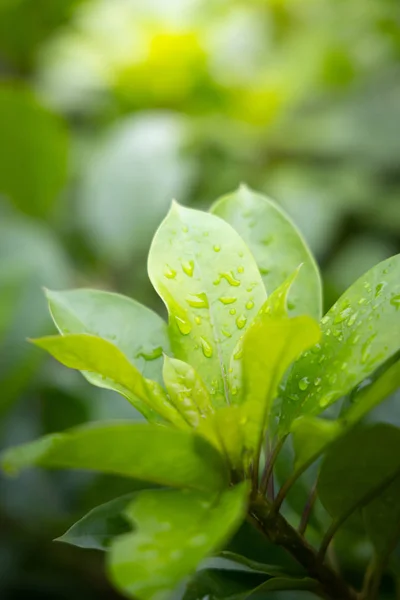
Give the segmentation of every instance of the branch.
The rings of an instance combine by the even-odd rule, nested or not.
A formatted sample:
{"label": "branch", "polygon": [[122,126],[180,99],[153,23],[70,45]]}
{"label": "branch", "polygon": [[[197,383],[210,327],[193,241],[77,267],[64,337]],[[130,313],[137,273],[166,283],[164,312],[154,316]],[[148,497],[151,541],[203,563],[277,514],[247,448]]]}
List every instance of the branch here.
{"label": "branch", "polygon": [[347,585],[345,581],[327,565],[320,561],[316,552],[307,542],[285,519],[282,515],[271,512],[271,504],[260,495],[254,501],[250,508],[250,514],[259,530],[272,542],[285,548],[303,567],[310,576],[319,582],[324,597],[328,600],[357,600],[357,595],[355,591]]}

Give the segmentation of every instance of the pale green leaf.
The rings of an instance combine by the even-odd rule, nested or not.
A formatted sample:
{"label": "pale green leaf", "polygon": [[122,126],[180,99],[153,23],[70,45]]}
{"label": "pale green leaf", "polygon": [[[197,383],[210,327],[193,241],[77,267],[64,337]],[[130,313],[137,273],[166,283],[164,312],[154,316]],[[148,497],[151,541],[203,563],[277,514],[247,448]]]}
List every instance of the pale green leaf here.
{"label": "pale green leaf", "polygon": [[243,468],[244,448],[244,433],[242,425],[242,416],[241,407],[234,405],[219,408],[213,415],[208,416],[205,420],[201,421],[198,431],[226,456],[233,470],[241,472]]}
{"label": "pale green leaf", "polygon": [[267,425],[273,401],[278,393],[278,386],[290,365],[308,348],[317,343],[320,337],[320,330],[317,322],[308,316],[292,317],[280,317],[264,311],[249,330],[244,338],[243,347],[244,398],[243,411],[245,422],[245,445],[252,452],[260,448],[262,436]]}
{"label": "pale green leaf", "polygon": [[48,336],[32,341],[36,345],[46,350],[59,361],[67,367],[80,370],[85,374],[95,374],[99,381],[99,386],[117,391],[125,397],[141,412],[150,420],[155,420],[154,412],[167,421],[179,427],[186,427],[185,422],[156,383],[147,381],[116,345],[105,339],[87,334],[67,334],[62,336]]}
{"label": "pale green leaf", "polygon": [[295,459],[294,469],[297,470],[311,463],[339,436],[344,432],[344,427],[340,421],[331,421],[314,417],[307,416],[298,418],[293,422],[292,429],[292,436]]}
{"label": "pale green leaf", "polygon": [[330,447],[323,462],[318,482],[318,495],[326,509],[335,520],[339,520],[349,515],[357,508],[362,506],[373,499],[373,495],[388,486],[400,471],[400,430],[390,425],[384,424],[377,424],[373,426],[353,430]]}
{"label": "pale green leaf", "polygon": [[185,362],[196,366],[198,373],[209,389],[214,406],[220,406],[231,402],[231,393],[228,382],[228,373],[230,358],[235,347],[266,299],[266,294],[258,268],[246,245],[233,228],[217,216],[182,207],[175,203],[154,237],[149,256],[149,275],[155,288],[166,304],[170,318],[170,334],[174,355]]}
{"label": "pale green leaf", "polygon": [[228,485],[228,474],[222,456],[205,439],[189,431],[182,431],[155,425],[139,423],[114,422],[94,424],[70,430],[62,434],[53,434],[32,442],[5,451],[2,455],[1,463],[4,470],[10,473],[17,472],[28,467],[37,466],[55,469],[81,469],[113,474],[134,478],[159,484],[201,490],[218,490]]}
{"label": "pale green leaf", "polygon": [[127,505],[131,503],[136,492],[114,499],[91,510],[78,521],[71,526],[62,536],[58,537],[55,541],[67,543],[81,548],[103,550],[108,550],[112,539],[120,535],[129,531],[129,524],[122,514]]}
{"label": "pale green leaf", "polygon": [[282,434],[288,432],[294,419],[301,415],[318,414],[331,404],[346,394],[362,381],[369,376],[400,348],[400,339],[398,333],[400,329],[400,254],[376,266],[347,290],[322,320],[323,337],[321,343],[301,357],[294,367],[285,390],[280,414],[280,429]]}
{"label": "pale green leaf", "polygon": [[378,554],[384,557],[393,550],[396,543],[400,538],[400,473],[389,486],[376,498],[364,508],[364,520],[367,532]]}
{"label": "pale green leaf", "polygon": [[215,203],[211,209],[213,213],[223,218],[234,227],[244,240],[255,258],[261,273],[267,292],[270,293],[280,286],[291,273],[302,263],[303,267],[296,282],[290,292],[289,303],[289,311],[291,315],[298,315],[307,314],[317,319],[322,316],[322,286],[319,271],[315,261],[310,251],[297,228],[279,207],[265,196],[254,192],[243,184],[237,191],[222,198]]}
{"label": "pale green leaf", "polygon": [[[145,377],[162,383],[162,353],[170,351],[167,328],[167,324],[154,312],[137,302],[125,296],[119,294],[89,289],[78,289],[70,291],[58,292],[46,290],[49,307],[52,317],[61,334],[86,333],[101,337],[111,342],[120,349]],[[93,377],[89,380],[96,386],[99,382],[97,378]]]}
{"label": "pale green leaf", "polygon": [[212,406],[209,393],[205,385],[194,368],[186,363],[177,359],[171,358],[165,355],[163,371],[164,382],[169,395],[170,400],[185,421],[193,427],[198,427],[201,420],[213,412]]}
{"label": "pale green leaf", "polygon": [[128,596],[145,600],[157,598],[161,600],[169,595],[181,580],[193,573],[202,559],[221,548],[226,543],[245,517],[247,507],[248,487],[245,483],[217,495],[212,495],[190,491],[157,490],[141,492],[124,513],[136,530],[132,533],[124,535],[113,542],[109,556],[109,571],[115,584]]}

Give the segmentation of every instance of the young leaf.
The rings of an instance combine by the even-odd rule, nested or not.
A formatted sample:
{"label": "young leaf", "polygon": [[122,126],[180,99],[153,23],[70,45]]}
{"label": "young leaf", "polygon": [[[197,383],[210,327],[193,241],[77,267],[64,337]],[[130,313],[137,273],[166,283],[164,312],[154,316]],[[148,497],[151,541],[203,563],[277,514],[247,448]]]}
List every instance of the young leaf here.
{"label": "young leaf", "polygon": [[169,486],[187,488],[204,491],[223,489],[228,483],[228,474],[222,456],[205,439],[189,431],[181,431],[160,426],[138,423],[102,423],[76,428],[62,434],[53,434],[32,442],[5,451],[0,459],[4,470],[11,473],[16,472],[28,467],[37,466],[55,469],[81,469],[114,474]]}
{"label": "young leaf", "polygon": [[99,381],[98,386],[117,391],[125,397],[143,414],[150,420],[156,420],[155,413],[162,416],[166,421],[183,428],[188,426],[176,410],[169,402],[167,398],[153,382],[147,382],[138,370],[114,344],[102,338],[87,334],[67,334],[63,336],[49,336],[34,340],[35,345],[46,350],[59,361],[67,367],[80,370],[85,374],[95,375]]}
{"label": "young leaf", "polygon": [[338,521],[349,515],[355,510],[373,499],[374,493],[378,494],[382,490],[400,473],[400,430],[390,425],[384,424],[377,424],[370,427],[353,430],[330,447],[323,462],[318,482],[318,494],[323,504],[334,520]]}
{"label": "young leaf", "polygon": [[246,514],[248,490],[247,484],[242,484],[217,495],[208,495],[190,491],[157,490],[140,492],[134,502],[126,509],[125,514],[135,528],[134,532],[122,536],[113,542],[109,557],[109,571],[114,582],[126,595],[143,600],[166,597],[182,579],[194,572],[200,561],[211,553],[221,548],[238,527]]}
{"label": "young leaf", "polygon": [[230,357],[239,340],[266,299],[266,293],[256,264],[248,248],[238,234],[223,220],[213,215],[182,207],[175,203],[156,233],[149,253],[149,274],[153,285],[166,304],[170,318],[169,324],[172,347],[177,358],[194,365],[203,381],[208,385],[214,406],[221,406],[231,402],[231,393],[228,383],[228,373]]}
{"label": "young leaf", "polygon": [[292,429],[292,434],[293,446],[295,454],[295,461],[294,468],[296,471],[316,459],[328,445],[332,443],[336,438],[344,432],[344,428],[340,421],[332,421],[308,416],[298,418],[293,422]]}
{"label": "young leaf", "polygon": [[243,344],[244,403],[242,408],[245,422],[245,445],[251,452],[259,449],[263,433],[268,424],[269,416],[273,401],[278,393],[278,385],[289,366],[308,348],[317,343],[320,337],[320,331],[317,322],[308,316],[304,316],[291,318],[275,316],[264,310],[246,334]]}
{"label": "young leaf", "polygon": [[[46,290],[49,307],[52,317],[60,333],[65,334],[87,333],[103,338],[117,346],[145,377],[162,383],[162,352],[170,353],[167,325],[157,314],[134,300],[119,294],[87,289],[78,289],[64,292],[57,292]],[[98,384],[98,380],[90,378],[91,383]]]}
{"label": "young leaf", "polygon": [[184,362],[177,359],[171,358],[165,355],[164,360],[163,374],[165,385],[172,403],[188,424],[194,427],[198,427],[202,418],[210,415],[213,411],[208,391],[203,382],[193,367]]}
{"label": "young leaf", "polygon": [[257,262],[266,290],[270,293],[279,287],[292,272],[302,263],[303,267],[296,282],[290,292],[289,312],[292,316],[307,314],[319,320],[322,315],[322,285],[318,268],[310,251],[297,228],[277,205],[264,196],[255,192],[243,185],[235,192],[223,197],[212,206],[211,212],[221,217],[233,226],[245,241]]}
{"label": "young leaf", "polygon": [[[317,414],[347,393],[372,373],[398,350],[400,346],[398,331],[400,327],[400,254],[376,266],[347,290],[322,320],[323,337],[321,343],[302,357],[296,363],[287,384],[282,403],[280,419],[280,430],[282,435],[288,432],[294,419],[301,415]],[[304,377],[308,382],[306,386]]]}
{"label": "young leaf", "polygon": [[198,431],[219,449],[225,455],[233,470],[239,472],[243,469],[244,446],[244,441],[242,423],[242,414],[239,406],[233,405],[219,408],[215,413],[201,422]]}
{"label": "young leaf", "polygon": [[367,532],[376,549],[377,554],[384,557],[393,550],[396,543],[400,538],[400,473],[389,486],[376,498],[364,508],[364,520]]}
{"label": "young leaf", "polygon": [[124,510],[133,500],[135,493],[131,493],[117,498],[94,508],[73,525],[61,536],[54,541],[67,543],[81,548],[103,550],[108,550],[112,539],[130,530],[127,520],[121,514]]}

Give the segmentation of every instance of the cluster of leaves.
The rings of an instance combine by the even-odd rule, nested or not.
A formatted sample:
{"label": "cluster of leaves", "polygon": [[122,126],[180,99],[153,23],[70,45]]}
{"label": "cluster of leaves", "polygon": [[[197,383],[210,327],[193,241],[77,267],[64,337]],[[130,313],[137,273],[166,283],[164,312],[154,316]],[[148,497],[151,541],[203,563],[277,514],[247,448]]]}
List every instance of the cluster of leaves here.
{"label": "cluster of leaves", "polygon": [[[362,418],[400,385],[400,367],[396,359],[400,313],[400,255],[379,264],[348,289],[323,318],[320,275],[314,260],[295,226],[272,202],[244,187],[218,201],[208,214],[174,204],[153,239],[148,264],[150,280],[168,309],[168,323],[139,303],[118,294],[84,289],[65,292],[46,292],[51,314],[60,334],[33,340],[67,367],[79,370],[91,384],[121,393],[149,423],[111,422],[86,425],[5,451],[2,468],[12,473],[29,466],[91,470],[149,482],[148,489],[123,496],[93,510],[60,539],[76,545],[107,550],[107,564],[112,581],[128,596],[149,599],[170,593],[210,555],[218,554],[265,576],[260,590],[307,589],[322,597],[339,598],[315,565],[324,563],[326,551],[337,529],[355,513],[363,512],[365,528],[374,547],[373,564],[365,579],[363,598],[376,598],[380,581],[399,538],[400,430],[391,425],[360,425]],[[321,542],[312,567],[307,559],[298,575],[266,565],[248,564],[245,558],[221,552],[246,517],[262,522],[266,514],[272,525],[264,527],[265,534],[291,551],[291,539],[270,533],[280,522],[282,504],[301,475],[323,455],[316,484],[300,524],[301,539],[307,555],[306,528],[316,496],[325,509],[323,521],[314,525],[310,535]],[[294,452],[292,472],[275,495],[272,484],[281,449],[292,441]],[[328,408],[342,399],[341,411],[334,419]],[[330,514],[326,534],[320,532]],[[257,513],[261,501],[263,518]]]}

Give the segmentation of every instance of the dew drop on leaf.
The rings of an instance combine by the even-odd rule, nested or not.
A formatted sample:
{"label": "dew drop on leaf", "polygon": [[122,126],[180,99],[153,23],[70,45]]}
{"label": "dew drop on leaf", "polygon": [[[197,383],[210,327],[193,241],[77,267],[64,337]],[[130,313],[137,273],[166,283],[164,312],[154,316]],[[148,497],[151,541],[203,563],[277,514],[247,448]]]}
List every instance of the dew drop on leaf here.
{"label": "dew drop on leaf", "polygon": [[191,331],[192,328],[190,323],[187,321],[177,316],[176,315],[175,319],[179,330],[182,335],[188,335]]}
{"label": "dew drop on leaf", "polygon": [[224,336],[228,338],[231,338],[232,337],[231,333],[224,329],[221,330],[221,331]]}
{"label": "dew drop on leaf", "polygon": [[251,310],[254,306],[254,302],[250,300],[246,304],[246,309]]}
{"label": "dew drop on leaf", "polygon": [[239,280],[235,278],[234,274],[231,272],[224,272],[219,275],[219,277],[214,281],[214,285],[218,285],[221,281],[223,279],[225,279],[228,283],[230,285],[234,287],[236,287],[240,286],[240,282]]}
{"label": "dew drop on leaf", "polygon": [[186,302],[192,307],[197,308],[208,308],[209,306],[207,295],[204,293],[201,293],[197,294],[190,295],[186,298]]}
{"label": "dew drop on leaf", "polygon": [[227,305],[235,303],[237,300],[237,298],[235,297],[220,297],[219,300],[222,304]]}
{"label": "dew drop on leaf", "polygon": [[375,293],[375,297],[379,297],[381,294],[384,288],[386,287],[387,283],[385,282],[381,282],[376,286]]}
{"label": "dew drop on leaf", "polygon": [[169,265],[166,265],[165,268],[164,272],[164,276],[169,279],[173,279],[175,278],[177,274],[176,270],[172,269]]}
{"label": "dew drop on leaf", "polygon": [[214,251],[218,253],[219,251],[220,253],[221,247],[218,245],[214,245],[213,248]]}
{"label": "dew drop on leaf", "polygon": [[354,325],[356,321],[358,314],[358,312],[356,312],[352,314],[347,322],[347,325],[350,327]]}
{"label": "dew drop on leaf", "polygon": [[188,261],[186,261],[182,263],[182,268],[185,274],[191,277],[193,276],[194,268],[194,261],[192,260]]}
{"label": "dew drop on leaf", "polygon": [[400,295],[396,295],[391,298],[390,303],[393,306],[398,310],[400,310]]}
{"label": "dew drop on leaf", "polygon": [[308,377],[304,377],[299,381],[298,385],[300,390],[303,391],[307,390],[308,386],[309,388],[310,381]]}
{"label": "dew drop on leaf", "polygon": [[206,339],[202,337],[200,337],[200,340],[203,353],[205,357],[210,358],[211,358],[213,354],[213,350],[212,347]]}
{"label": "dew drop on leaf", "polygon": [[337,314],[334,319],[334,324],[339,324],[346,320],[351,314],[352,310],[350,307],[346,307]]}
{"label": "dew drop on leaf", "polygon": [[231,315],[235,315],[236,314],[236,310],[235,308],[231,308],[233,309],[229,309],[231,310],[229,311]]}
{"label": "dew drop on leaf", "polygon": [[320,379],[319,377],[314,380],[314,384],[317,388],[321,383],[321,377]]}
{"label": "dew drop on leaf", "polygon": [[241,348],[236,352],[234,353],[233,358],[236,360],[238,360],[242,358],[243,354],[243,349]]}
{"label": "dew drop on leaf", "polygon": [[246,316],[242,314],[243,315],[238,316],[236,320],[236,324],[238,328],[239,329],[243,329],[245,326],[247,321],[247,317]]}
{"label": "dew drop on leaf", "polygon": [[202,321],[201,318],[202,317],[196,316],[195,319],[196,324],[200,325]]}
{"label": "dew drop on leaf", "polygon": [[143,351],[141,352],[136,356],[144,358],[147,361],[151,361],[156,359],[163,355],[163,351],[162,347],[158,347],[149,352]]}
{"label": "dew drop on leaf", "polygon": [[243,266],[239,266],[237,269],[238,273],[244,273],[244,268]]}

